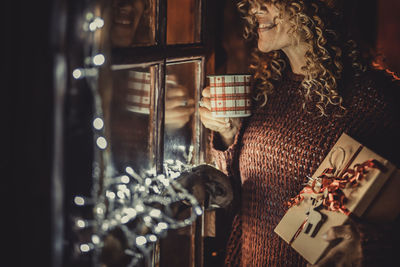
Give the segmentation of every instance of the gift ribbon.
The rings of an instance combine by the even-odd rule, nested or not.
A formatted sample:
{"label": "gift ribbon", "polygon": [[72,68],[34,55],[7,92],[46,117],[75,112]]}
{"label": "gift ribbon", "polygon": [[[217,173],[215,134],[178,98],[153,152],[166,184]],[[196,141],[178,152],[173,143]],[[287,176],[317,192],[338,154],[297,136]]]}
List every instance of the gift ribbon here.
{"label": "gift ribbon", "polygon": [[[352,188],[359,186],[360,182],[364,179],[369,170],[373,168],[379,169],[383,171],[384,166],[374,159],[370,159],[360,164],[354,165],[353,169],[349,168],[350,166],[361,151],[363,147],[361,144],[357,150],[342,170],[337,176],[333,175],[336,169],[332,168],[326,168],[321,175],[314,179],[311,185],[306,185],[300,193],[289,201],[287,203],[289,208],[293,206],[298,205],[304,200],[303,194],[311,194],[313,193],[319,195],[323,198],[323,207],[330,211],[338,211],[348,216],[352,213],[347,209],[345,205],[347,198],[342,190],[348,186]],[[289,243],[290,244],[294,241],[301,232],[308,219],[307,216],[305,220],[301,225]],[[319,185],[317,188],[317,180],[320,180]]]}

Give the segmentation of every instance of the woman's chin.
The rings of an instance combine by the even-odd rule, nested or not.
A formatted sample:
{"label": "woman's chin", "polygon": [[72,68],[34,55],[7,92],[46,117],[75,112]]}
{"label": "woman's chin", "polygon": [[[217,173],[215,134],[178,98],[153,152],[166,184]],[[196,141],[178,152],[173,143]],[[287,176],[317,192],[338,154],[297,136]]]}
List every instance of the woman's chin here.
{"label": "woman's chin", "polygon": [[259,51],[264,52],[262,53],[267,53],[272,51],[269,47],[262,43],[260,44],[259,42],[258,47]]}
{"label": "woman's chin", "polygon": [[114,46],[122,46],[120,47],[130,46],[132,43],[133,38],[134,34],[134,31],[131,29],[128,30],[123,28],[118,27],[114,27],[112,30],[111,35],[111,40]]}

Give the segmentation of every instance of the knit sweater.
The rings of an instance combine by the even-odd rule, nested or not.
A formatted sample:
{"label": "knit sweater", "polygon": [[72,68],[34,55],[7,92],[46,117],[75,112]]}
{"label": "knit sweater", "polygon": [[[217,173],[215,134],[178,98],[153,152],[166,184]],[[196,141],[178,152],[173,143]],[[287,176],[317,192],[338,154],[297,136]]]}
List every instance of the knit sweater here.
{"label": "knit sweater", "polygon": [[[384,71],[371,70],[347,83],[341,91],[347,111],[344,117],[320,117],[306,112],[301,108],[304,98],[300,83],[304,76],[288,73],[284,76],[265,106],[254,108],[252,116],[244,119],[231,147],[224,149],[218,134],[212,133],[212,153],[216,166],[228,175],[237,191],[235,203],[239,203],[227,246],[226,266],[306,266],[306,261],[275,233],[274,229],[284,215],[287,209],[285,203],[302,189],[306,176],[311,176],[340,136],[344,132],[400,167],[400,124],[398,103],[399,103],[400,85]],[[364,258],[373,266],[378,262],[382,265],[391,253],[396,236],[393,232],[395,227],[389,226],[387,231],[362,222],[358,228],[362,238]],[[368,252],[378,246],[382,248],[388,247],[386,253]]]}

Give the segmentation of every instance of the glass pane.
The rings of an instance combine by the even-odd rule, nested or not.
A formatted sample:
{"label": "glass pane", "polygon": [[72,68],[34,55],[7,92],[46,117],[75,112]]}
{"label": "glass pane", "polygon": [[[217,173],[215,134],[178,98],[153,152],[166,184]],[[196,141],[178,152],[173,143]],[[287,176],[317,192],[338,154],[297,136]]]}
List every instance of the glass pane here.
{"label": "glass pane", "polygon": [[199,69],[200,65],[199,61],[193,61],[189,62],[176,64],[167,64],[166,71],[165,114],[164,150],[164,160],[168,163],[178,160],[184,163],[192,163],[194,153],[196,138],[196,123],[194,119],[195,109],[195,104],[198,99],[200,73]]}
{"label": "glass pane", "polygon": [[117,70],[113,70],[113,91],[111,105],[110,124],[111,146],[112,156],[115,167],[118,172],[124,171],[127,166],[131,167],[138,173],[145,171],[154,166],[153,123],[151,123],[153,115],[153,96],[155,81],[155,66],[148,68],[140,68]]}
{"label": "glass pane", "polygon": [[155,21],[156,15],[155,0],[112,0],[111,22],[112,20],[111,29],[111,41],[113,47],[143,46],[155,45]]}
{"label": "glass pane", "polygon": [[200,0],[168,0],[167,7],[167,44],[180,44],[200,42],[201,16],[201,11]]}
{"label": "glass pane", "polygon": [[[198,101],[200,88],[200,61],[189,61],[191,62],[167,64],[166,71],[165,114],[164,155],[165,165],[172,168],[179,166],[180,162],[185,163],[196,163],[197,159],[199,122],[196,121],[196,113],[195,104]],[[195,257],[195,248],[201,244],[196,244],[196,224],[177,230],[170,230],[167,237],[160,242],[160,255],[161,267],[171,266],[182,267],[191,266]],[[179,251],[179,257],[171,256],[177,251]],[[188,217],[188,214],[181,213],[182,218]]]}

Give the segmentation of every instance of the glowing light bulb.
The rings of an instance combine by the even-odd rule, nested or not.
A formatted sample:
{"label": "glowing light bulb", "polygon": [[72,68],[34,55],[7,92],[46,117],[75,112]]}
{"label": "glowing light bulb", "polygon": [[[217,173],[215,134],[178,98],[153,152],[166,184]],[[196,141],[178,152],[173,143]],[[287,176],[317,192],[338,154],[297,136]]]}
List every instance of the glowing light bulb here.
{"label": "glowing light bulb", "polygon": [[96,141],[97,146],[101,149],[105,149],[107,146],[107,142],[105,138],[103,137],[98,137]]}
{"label": "glowing light bulb", "polygon": [[120,199],[124,199],[125,197],[124,193],[122,191],[118,191],[117,194],[117,195]]}
{"label": "glowing light bulb", "polygon": [[136,210],[132,208],[129,208],[125,210],[126,214],[131,217],[136,217],[137,213],[137,212]]}
{"label": "glowing light bulb", "polygon": [[80,246],[80,250],[83,252],[89,252],[91,248],[89,245],[90,244],[81,244]]}
{"label": "glowing light bulb", "polygon": [[85,201],[83,197],[77,196],[74,198],[74,203],[79,206],[83,206],[85,203]]}
{"label": "glowing light bulb", "polygon": [[181,175],[180,172],[171,172],[170,176],[172,179],[176,179],[177,178]]}
{"label": "glowing light bulb", "polygon": [[158,227],[163,230],[167,229],[168,227],[167,223],[163,222],[159,222],[161,223],[158,223]]}
{"label": "glowing light bulb", "polygon": [[161,174],[162,175],[158,175],[157,178],[164,186],[168,187],[170,185],[170,181],[166,178],[165,179],[165,175]]}
{"label": "glowing light bulb", "polygon": [[93,127],[97,130],[101,130],[104,126],[104,122],[101,118],[97,118],[93,120]]}
{"label": "glowing light bulb", "polygon": [[136,238],[136,243],[137,245],[142,246],[146,244],[147,242],[146,238],[143,236],[139,236],[137,237]]}
{"label": "glowing light bulb", "polygon": [[144,222],[149,223],[151,222],[152,218],[149,216],[144,216],[143,218]]}
{"label": "glowing light bulb", "polygon": [[153,181],[149,178],[146,178],[145,180],[145,184],[148,186],[150,186],[152,182]]}
{"label": "glowing light bulb", "polygon": [[95,22],[94,21],[90,23],[89,26],[89,30],[93,32],[94,31],[97,29],[97,26]]}
{"label": "glowing light bulb", "polygon": [[149,235],[148,239],[152,242],[156,242],[157,240],[157,236],[155,235]]}
{"label": "glowing light bulb", "polygon": [[80,228],[84,228],[86,226],[86,222],[84,220],[80,219],[79,218],[76,222],[76,226]]}
{"label": "glowing light bulb", "polygon": [[106,222],[104,222],[101,226],[101,227],[103,231],[108,231],[109,229],[109,224]]}
{"label": "glowing light bulb", "polygon": [[100,243],[100,239],[98,235],[92,235],[91,239],[94,245],[95,244],[99,244]]}
{"label": "glowing light bulb", "polygon": [[83,78],[83,74],[82,70],[78,68],[79,69],[75,69],[72,73],[73,77],[76,79],[78,79]]}
{"label": "glowing light bulb", "polygon": [[93,13],[89,12],[87,13],[86,14],[86,18],[87,20],[91,20],[93,17]]}
{"label": "glowing light bulb", "polygon": [[100,66],[104,64],[105,60],[105,58],[103,54],[98,54],[93,57],[93,62],[96,66]]}
{"label": "glowing light bulb", "polygon": [[134,171],[132,168],[132,167],[129,166],[125,168],[126,173],[131,174],[129,175],[134,175],[135,172]]}
{"label": "glowing light bulb", "polygon": [[104,25],[104,20],[102,18],[98,17],[96,17],[93,22],[93,24],[94,22],[97,28],[102,28]]}
{"label": "glowing light bulb", "polygon": [[126,184],[129,183],[130,179],[127,175],[123,175],[121,178],[121,182]]}
{"label": "glowing light bulb", "polygon": [[195,209],[195,213],[200,216],[201,214],[202,216],[203,212],[201,208],[200,207],[196,207]]}
{"label": "glowing light bulb", "polygon": [[115,199],[116,196],[114,192],[108,191],[107,190],[106,195],[109,199]]}
{"label": "glowing light bulb", "polygon": [[102,18],[98,17],[96,17],[89,25],[89,30],[93,32],[97,30],[98,29],[102,28],[104,25],[104,20]]}
{"label": "glowing light bulb", "polygon": [[104,209],[101,207],[97,207],[96,210],[97,214],[104,214]]}
{"label": "glowing light bulb", "polygon": [[166,179],[165,178],[162,182],[164,186],[168,187],[170,185],[170,181]]}
{"label": "glowing light bulb", "polygon": [[160,233],[167,229],[168,227],[168,226],[165,222],[161,222],[157,224],[155,228],[154,227],[155,232]]}
{"label": "glowing light bulb", "polygon": [[155,193],[160,194],[161,192],[157,186],[155,185],[152,187]]}
{"label": "glowing light bulb", "polygon": [[137,212],[143,212],[144,210],[144,206],[140,204],[138,204],[138,206],[137,204],[135,208]]}
{"label": "glowing light bulb", "polygon": [[156,209],[154,209],[150,211],[149,215],[153,217],[160,217],[161,215],[161,211]]}
{"label": "glowing light bulb", "polygon": [[130,217],[126,215],[121,218],[121,223],[125,224],[125,223],[129,222],[130,218]]}

